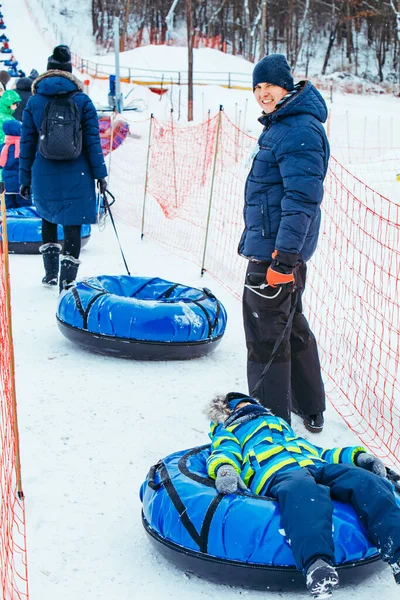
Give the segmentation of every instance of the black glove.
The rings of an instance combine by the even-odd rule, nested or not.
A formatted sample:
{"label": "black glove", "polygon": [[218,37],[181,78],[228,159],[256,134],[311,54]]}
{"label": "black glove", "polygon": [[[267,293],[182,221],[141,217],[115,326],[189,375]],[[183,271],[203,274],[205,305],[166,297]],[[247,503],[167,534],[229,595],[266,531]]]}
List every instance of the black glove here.
{"label": "black glove", "polygon": [[101,196],[102,194],[103,196],[107,189],[107,182],[105,178],[102,178],[98,180],[98,185],[100,192]]}
{"label": "black glove", "polygon": [[20,194],[24,199],[29,200],[31,199],[31,188],[30,184],[20,185]]}

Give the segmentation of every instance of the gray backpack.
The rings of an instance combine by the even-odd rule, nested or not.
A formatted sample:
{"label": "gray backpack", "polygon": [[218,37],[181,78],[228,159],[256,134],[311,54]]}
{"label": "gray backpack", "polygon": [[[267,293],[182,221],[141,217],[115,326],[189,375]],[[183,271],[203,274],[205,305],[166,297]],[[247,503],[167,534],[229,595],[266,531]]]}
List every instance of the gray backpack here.
{"label": "gray backpack", "polygon": [[81,155],[82,149],[82,129],[80,113],[78,107],[73,98],[79,92],[75,91],[71,93],[56,96],[48,101],[45,107],[39,134],[39,153],[46,159],[63,161],[76,159]]}

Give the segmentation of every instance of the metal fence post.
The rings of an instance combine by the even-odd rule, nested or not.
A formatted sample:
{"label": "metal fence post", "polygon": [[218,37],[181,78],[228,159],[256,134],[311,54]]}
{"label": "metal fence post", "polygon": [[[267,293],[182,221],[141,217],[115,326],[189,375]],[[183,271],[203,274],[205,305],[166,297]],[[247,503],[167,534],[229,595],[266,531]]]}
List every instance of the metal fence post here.
{"label": "metal fence post", "polygon": [[146,164],[145,182],[144,193],[142,213],[141,228],[141,241],[144,236],[144,230],[145,208],[147,198],[148,184],[149,165],[150,157],[151,141],[152,131],[152,127],[154,115],[151,112],[150,119],[149,129],[148,146]]}
{"label": "metal fence post", "polygon": [[213,164],[212,177],[211,181],[210,196],[208,210],[206,228],[206,233],[205,237],[203,255],[201,269],[201,276],[203,276],[205,269],[205,260],[208,240],[208,236],[210,221],[212,202],[214,187],[215,176],[218,153],[218,149],[222,117],[223,106],[220,105],[217,128],[215,148]]}

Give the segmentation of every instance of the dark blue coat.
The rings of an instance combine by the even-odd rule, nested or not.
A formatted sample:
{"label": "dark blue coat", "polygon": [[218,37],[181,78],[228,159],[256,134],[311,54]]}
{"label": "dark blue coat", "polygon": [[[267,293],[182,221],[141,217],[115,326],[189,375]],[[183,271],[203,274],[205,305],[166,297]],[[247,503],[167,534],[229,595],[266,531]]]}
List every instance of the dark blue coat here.
{"label": "dark blue coat", "polygon": [[329,144],[322,123],[327,119],[327,109],[324,99],[310,82],[304,82],[299,91],[285,102],[282,106],[269,115],[264,115],[260,120],[265,128],[258,141],[259,147],[246,182],[244,215],[245,229],[239,244],[239,253],[250,260],[270,261],[272,252],[277,249],[283,252],[298,253],[305,262],[312,256],[317,244],[321,217],[320,206],[323,196],[323,183],[327,170],[329,155]]}
{"label": "dark blue coat", "polygon": [[34,79],[30,77],[21,77],[17,79],[16,86],[16,92],[20,95],[21,101],[18,105],[17,108],[13,114],[14,118],[22,122],[22,117],[23,111],[28,101],[32,94],[31,90]]}
{"label": "dark blue coat", "polygon": [[[5,165],[2,169],[2,179],[4,183],[6,193],[15,193],[19,194],[19,158],[15,158],[15,144],[9,145],[7,161]],[[21,123],[13,119],[3,122],[3,131],[6,136],[21,136]]]}
{"label": "dark blue coat", "polygon": [[[106,177],[107,172],[100,144],[98,121],[96,110],[90,98],[82,92],[82,83],[70,73],[59,71],[48,71],[33,82],[33,96],[29,100],[23,113],[20,160],[20,184],[30,184],[34,202],[40,216],[50,222],[66,225],[76,225],[96,222],[96,203],[95,180]],[[83,149],[81,155],[73,160],[64,161],[48,160],[38,153],[38,137],[46,104],[54,95],[72,92],[77,90],[81,93],[75,94],[74,99],[80,111],[83,137]]]}

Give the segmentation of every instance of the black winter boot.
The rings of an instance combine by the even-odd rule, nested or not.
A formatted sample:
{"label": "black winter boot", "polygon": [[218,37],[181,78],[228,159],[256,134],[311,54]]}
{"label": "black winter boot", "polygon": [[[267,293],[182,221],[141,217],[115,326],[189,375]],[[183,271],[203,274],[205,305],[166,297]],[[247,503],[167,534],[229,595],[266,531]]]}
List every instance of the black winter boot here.
{"label": "black winter boot", "polygon": [[45,272],[45,275],[42,280],[42,284],[49,286],[56,286],[58,282],[59,266],[59,261],[60,253],[62,248],[60,244],[54,243],[47,243],[40,246],[39,250],[42,254]]}
{"label": "black winter boot", "polygon": [[316,559],[309,567],[306,574],[306,582],[307,588],[315,600],[322,600],[330,597],[333,590],[339,586],[339,577],[335,568],[322,559]]}
{"label": "black winter boot", "polygon": [[400,558],[399,560],[393,563],[390,563],[390,565],[396,584],[400,585]]}
{"label": "black winter boot", "polygon": [[74,285],[79,267],[81,261],[72,256],[68,255],[64,255],[61,260],[60,277],[60,292],[64,289],[68,289]]}

